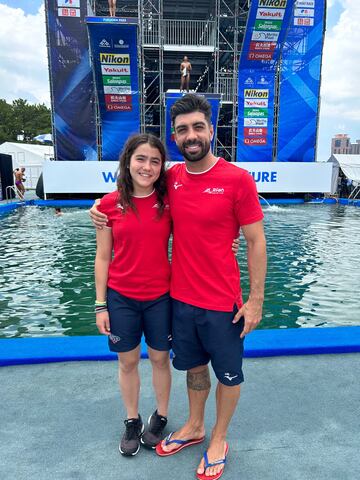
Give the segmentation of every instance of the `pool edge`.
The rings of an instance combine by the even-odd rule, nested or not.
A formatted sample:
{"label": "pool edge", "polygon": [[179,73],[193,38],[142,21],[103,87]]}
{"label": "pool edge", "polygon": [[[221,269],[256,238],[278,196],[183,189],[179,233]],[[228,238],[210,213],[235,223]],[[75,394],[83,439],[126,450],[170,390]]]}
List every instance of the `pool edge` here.
{"label": "pool edge", "polygon": [[[246,339],[244,356],[249,358],[260,357],[320,354],[339,354],[360,352],[360,326],[348,327],[306,328],[270,330],[257,330],[249,335]],[[52,337],[48,338],[41,337],[29,338],[0,339],[0,366],[4,366],[77,361],[101,361],[116,360],[117,355],[108,351],[107,337],[99,336]],[[148,358],[144,340],[141,342],[141,358]]]}

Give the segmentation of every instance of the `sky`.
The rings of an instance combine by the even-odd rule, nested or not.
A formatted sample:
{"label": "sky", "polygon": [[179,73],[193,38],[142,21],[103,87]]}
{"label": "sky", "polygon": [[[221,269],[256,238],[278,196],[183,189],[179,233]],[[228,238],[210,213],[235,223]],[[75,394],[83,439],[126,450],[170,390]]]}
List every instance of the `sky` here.
{"label": "sky", "polygon": [[[324,45],[322,70],[321,99],[317,160],[326,161],[330,155],[331,137],[338,133],[348,133],[353,143],[360,138],[360,97],[359,93],[360,63],[360,30],[358,22],[360,15],[360,0],[327,0],[327,27]],[[45,27],[44,0],[0,0],[0,97],[9,103],[18,98],[26,99],[30,103],[43,103],[50,106]]]}

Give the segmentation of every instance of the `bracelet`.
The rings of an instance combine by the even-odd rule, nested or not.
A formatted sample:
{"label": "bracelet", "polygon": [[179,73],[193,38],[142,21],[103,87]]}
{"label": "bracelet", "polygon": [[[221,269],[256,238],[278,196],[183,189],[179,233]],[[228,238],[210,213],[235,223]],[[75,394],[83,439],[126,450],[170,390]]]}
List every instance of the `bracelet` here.
{"label": "bracelet", "polygon": [[105,306],[95,306],[95,313],[98,314],[96,313],[107,312],[108,310],[106,304]]}
{"label": "bracelet", "polygon": [[101,301],[95,300],[95,306],[105,306],[107,305],[107,301]]}

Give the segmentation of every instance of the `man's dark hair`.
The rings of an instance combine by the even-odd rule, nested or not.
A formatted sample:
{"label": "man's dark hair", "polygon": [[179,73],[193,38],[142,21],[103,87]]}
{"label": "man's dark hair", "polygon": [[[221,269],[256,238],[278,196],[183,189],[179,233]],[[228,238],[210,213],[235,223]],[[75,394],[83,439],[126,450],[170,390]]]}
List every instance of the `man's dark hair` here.
{"label": "man's dark hair", "polygon": [[171,121],[173,125],[177,116],[182,114],[186,114],[195,112],[199,112],[203,113],[209,125],[211,124],[211,106],[205,97],[199,95],[193,94],[187,94],[175,102],[172,106],[170,110]]}

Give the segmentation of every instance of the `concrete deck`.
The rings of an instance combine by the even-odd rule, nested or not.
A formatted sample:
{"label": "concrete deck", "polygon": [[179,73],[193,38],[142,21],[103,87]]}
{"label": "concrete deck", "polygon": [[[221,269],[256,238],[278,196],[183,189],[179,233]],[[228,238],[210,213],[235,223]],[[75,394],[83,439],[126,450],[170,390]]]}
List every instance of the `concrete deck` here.
{"label": "concrete deck", "polygon": [[[136,457],[124,458],[118,453],[118,443],[123,427],[124,410],[118,395],[116,362],[100,361],[11,366],[1,368],[0,476],[1,480],[81,480],[194,479],[196,467],[206,444],[194,446],[167,458],[158,458],[154,452],[142,449]],[[245,359],[245,382],[240,403],[229,430],[230,453],[223,478],[247,480],[355,480],[360,478],[359,447],[360,389],[359,383],[360,354],[290,356]],[[186,420],[187,404],[184,373],[174,371],[168,431],[174,430]],[[154,409],[150,364],[148,360],[141,360],[142,387],[140,412],[145,419]],[[208,440],[215,412],[214,387],[207,404],[206,424]]]}

